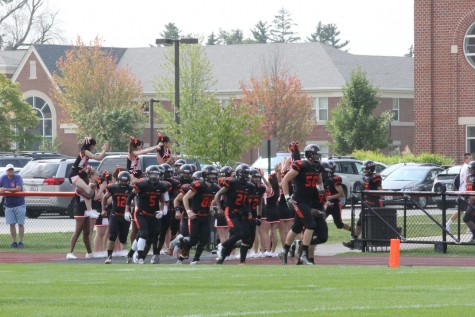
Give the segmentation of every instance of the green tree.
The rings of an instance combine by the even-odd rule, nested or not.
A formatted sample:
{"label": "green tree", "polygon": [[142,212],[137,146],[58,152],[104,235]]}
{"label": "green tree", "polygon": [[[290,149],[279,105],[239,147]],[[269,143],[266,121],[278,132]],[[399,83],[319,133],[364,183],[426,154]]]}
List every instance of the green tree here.
{"label": "green tree", "polygon": [[414,57],[414,52],[413,45],[411,45],[410,49],[409,47],[409,52],[403,56],[407,57]]}
{"label": "green tree", "polygon": [[29,129],[34,129],[38,124],[38,119],[33,109],[22,97],[22,93],[16,84],[2,74],[0,74],[0,134],[2,138],[2,142],[0,144],[0,151],[8,151],[13,149],[22,150],[30,150],[30,145],[39,140]]}
{"label": "green tree", "polygon": [[335,109],[331,113],[330,119],[327,123],[327,129],[332,139],[332,149],[337,153],[343,155],[349,154],[356,150],[371,151],[385,149],[391,142],[389,134],[389,129],[393,116],[391,111],[387,111],[376,117],[373,112],[377,107],[379,103],[380,91],[369,82],[364,71],[359,66],[356,70],[352,71],[350,78],[343,88],[343,96]]}
{"label": "green tree", "polygon": [[208,37],[206,44],[207,45],[217,45],[219,41],[218,37],[213,33],[215,32],[212,32]]}
{"label": "green tree", "polygon": [[165,25],[165,30],[162,32],[160,34],[161,37],[167,39],[173,39],[175,40],[180,38],[180,34],[181,32],[175,24],[176,23],[169,23]]}
{"label": "green tree", "polygon": [[[172,137],[179,145],[179,151],[187,155],[222,164],[233,164],[238,161],[242,153],[259,144],[262,135],[261,128],[261,118],[253,109],[234,101],[219,102],[215,97],[213,90],[216,81],[213,77],[211,64],[202,52],[202,48],[197,45],[181,45],[180,50],[180,109],[179,113],[181,124],[177,126],[174,119],[174,113],[162,108],[157,109],[157,116],[162,125],[161,131]],[[167,62],[164,66],[164,75],[158,79],[155,86],[158,95],[164,97],[170,101],[173,109],[175,105],[174,86],[173,76],[174,72],[174,54],[172,48],[164,53]]]}
{"label": "green tree", "polygon": [[335,24],[331,24],[331,23],[323,25],[320,20],[316,28],[316,32],[311,34],[307,39],[312,42],[320,42],[329,45],[338,49],[342,49],[349,44],[349,41],[346,41],[340,44],[340,39],[338,39],[340,32]]}
{"label": "green tree", "polygon": [[278,15],[276,15],[270,30],[270,41],[278,43],[290,43],[295,42],[300,40],[300,37],[296,36],[297,33],[292,31],[291,28],[298,25],[293,22],[293,20],[291,17],[291,13],[282,7],[278,12]]}
{"label": "green tree", "polygon": [[259,21],[255,26],[255,28],[250,30],[254,38],[257,43],[267,43],[269,40],[269,30],[270,26],[268,26],[266,22]]}
{"label": "green tree", "polygon": [[53,74],[54,83],[61,89],[54,89],[53,94],[59,105],[78,127],[78,140],[82,140],[86,136],[95,137],[99,143],[109,142],[111,150],[120,151],[126,151],[130,135],[142,135],[144,126],[147,121],[141,106],[142,87],[127,68],[117,68],[117,59],[113,54],[113,50],[100,47],[100,42],[97,38],[91,46],[87,46],[78,38],[77,45],[67,52],[57,63],[60,73]]}
{"label": "green tree", "polygon": [[243,34],[242,30],[238,29],[229,31],[230,32],[220,29],[218,39],[218,43],[222,45],[226,45],[241,44],[243,43]]}

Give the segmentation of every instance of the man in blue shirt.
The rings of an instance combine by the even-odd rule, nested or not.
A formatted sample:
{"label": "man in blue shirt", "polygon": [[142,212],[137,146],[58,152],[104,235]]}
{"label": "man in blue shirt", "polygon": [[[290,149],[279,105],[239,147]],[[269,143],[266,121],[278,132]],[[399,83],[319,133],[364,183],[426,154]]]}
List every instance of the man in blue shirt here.
{"label": "man in blue shirt", "polygon": [[[10,246],[12,248],[23,248],[24,227],[26,211],[25,196],[4,196],[4,202],[6,223],[10,225],[10,231],[13,242]],[[21,192],[22,190],[23,182],[21,176],[15,174],[13,165],[9,163],[6,167],[6,173],[0,179],[0,193],[8,193]],[[17,244],[17,239],[16,224],[18,224],[19,239]]]}

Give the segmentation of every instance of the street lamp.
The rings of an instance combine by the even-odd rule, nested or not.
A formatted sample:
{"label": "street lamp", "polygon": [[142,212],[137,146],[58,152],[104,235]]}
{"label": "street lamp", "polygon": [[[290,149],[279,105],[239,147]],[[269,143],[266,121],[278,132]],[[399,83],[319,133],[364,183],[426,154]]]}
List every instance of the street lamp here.
{"label": "street lamp", "polygon": [[161,100],[151,99],[150,98],[149,107],[149,114],[150,132],[150,146],[153,146],[154,144],[154,109],[153,107],[154,103],[159,103],[160,101]]}
{"label": "street lamp", "polygon": [[165,44],[174,44],[175,66],[175,110],[174,115],[176,124],[179,125],[180,123],[180,118],[179,114],[180,108],[180,90],[179,79],[180,75],[179,58],[179,43],[188,44],[198,44],[198,38],[182,38],[180,39],[156,39],[156,45]]}

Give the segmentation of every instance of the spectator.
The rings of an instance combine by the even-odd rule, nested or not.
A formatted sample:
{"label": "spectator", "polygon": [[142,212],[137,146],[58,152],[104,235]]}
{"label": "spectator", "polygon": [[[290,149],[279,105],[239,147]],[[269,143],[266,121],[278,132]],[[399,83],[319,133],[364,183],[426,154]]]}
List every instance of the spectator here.
{"label": "spectator", "polygon": [[[10,231],[13,242],[10,246],[12,248],[23,248],[24,228],[26,209],[25,198],[22,196],[5,196],[4,199],[5,213],[6,223],[10,225]],[[23,181],[20,175],[16,175],[14,171],[14,167],[11,163],[6,166],[6,174],[0,178],[0,193],[13,193],[22,191]],[[18,243],[17,241],[17,237],[16,224],[18,224]]]}
{"label": "spectator", "polygon": [[[455,190],[462,191],[466,191],[467,179],[469,175],[469,164],[473,158],[471,153],[464,153],[463,163],[459,175],[459,180],[460,186]],[[459,217],[461,213],[467,209],[467,204],[463,199],[458,199],[458,203],[459,207],[457,212],[452,215],[446,224],[446,229],[449,233],[451,230],[451,224]]]}
{"label": "spectator", "polygon": [[[475,196],[467,196],[468,201],[466,209],[463,220],[466,224],[472,233],[472,238],[469,243],[475,243],[475,207],[474,209],[475,201]],[[465,192],[473,192],[475,189],[475,161],[471,161],[468,165],[469,169],[469,173],[466,179],[466,185]]]}

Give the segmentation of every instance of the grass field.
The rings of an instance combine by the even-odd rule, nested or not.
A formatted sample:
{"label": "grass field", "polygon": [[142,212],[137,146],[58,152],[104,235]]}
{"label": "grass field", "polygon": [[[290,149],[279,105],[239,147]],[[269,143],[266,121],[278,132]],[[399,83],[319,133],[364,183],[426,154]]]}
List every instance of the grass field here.
{"label": "grass field", "polygon": [[205,265],[199,266],[153,265],[120,265],[42,264],[23,265],[17,264],[1,264],[0,281],[3,290],[0,299],[0,316],[220,316],[406,316],[472,316],[475,304],[464,295],[475,293],[475,283],[469,278],[475,274],[475,268],[406,267],[394,268],[367,266],[267,266]]}

